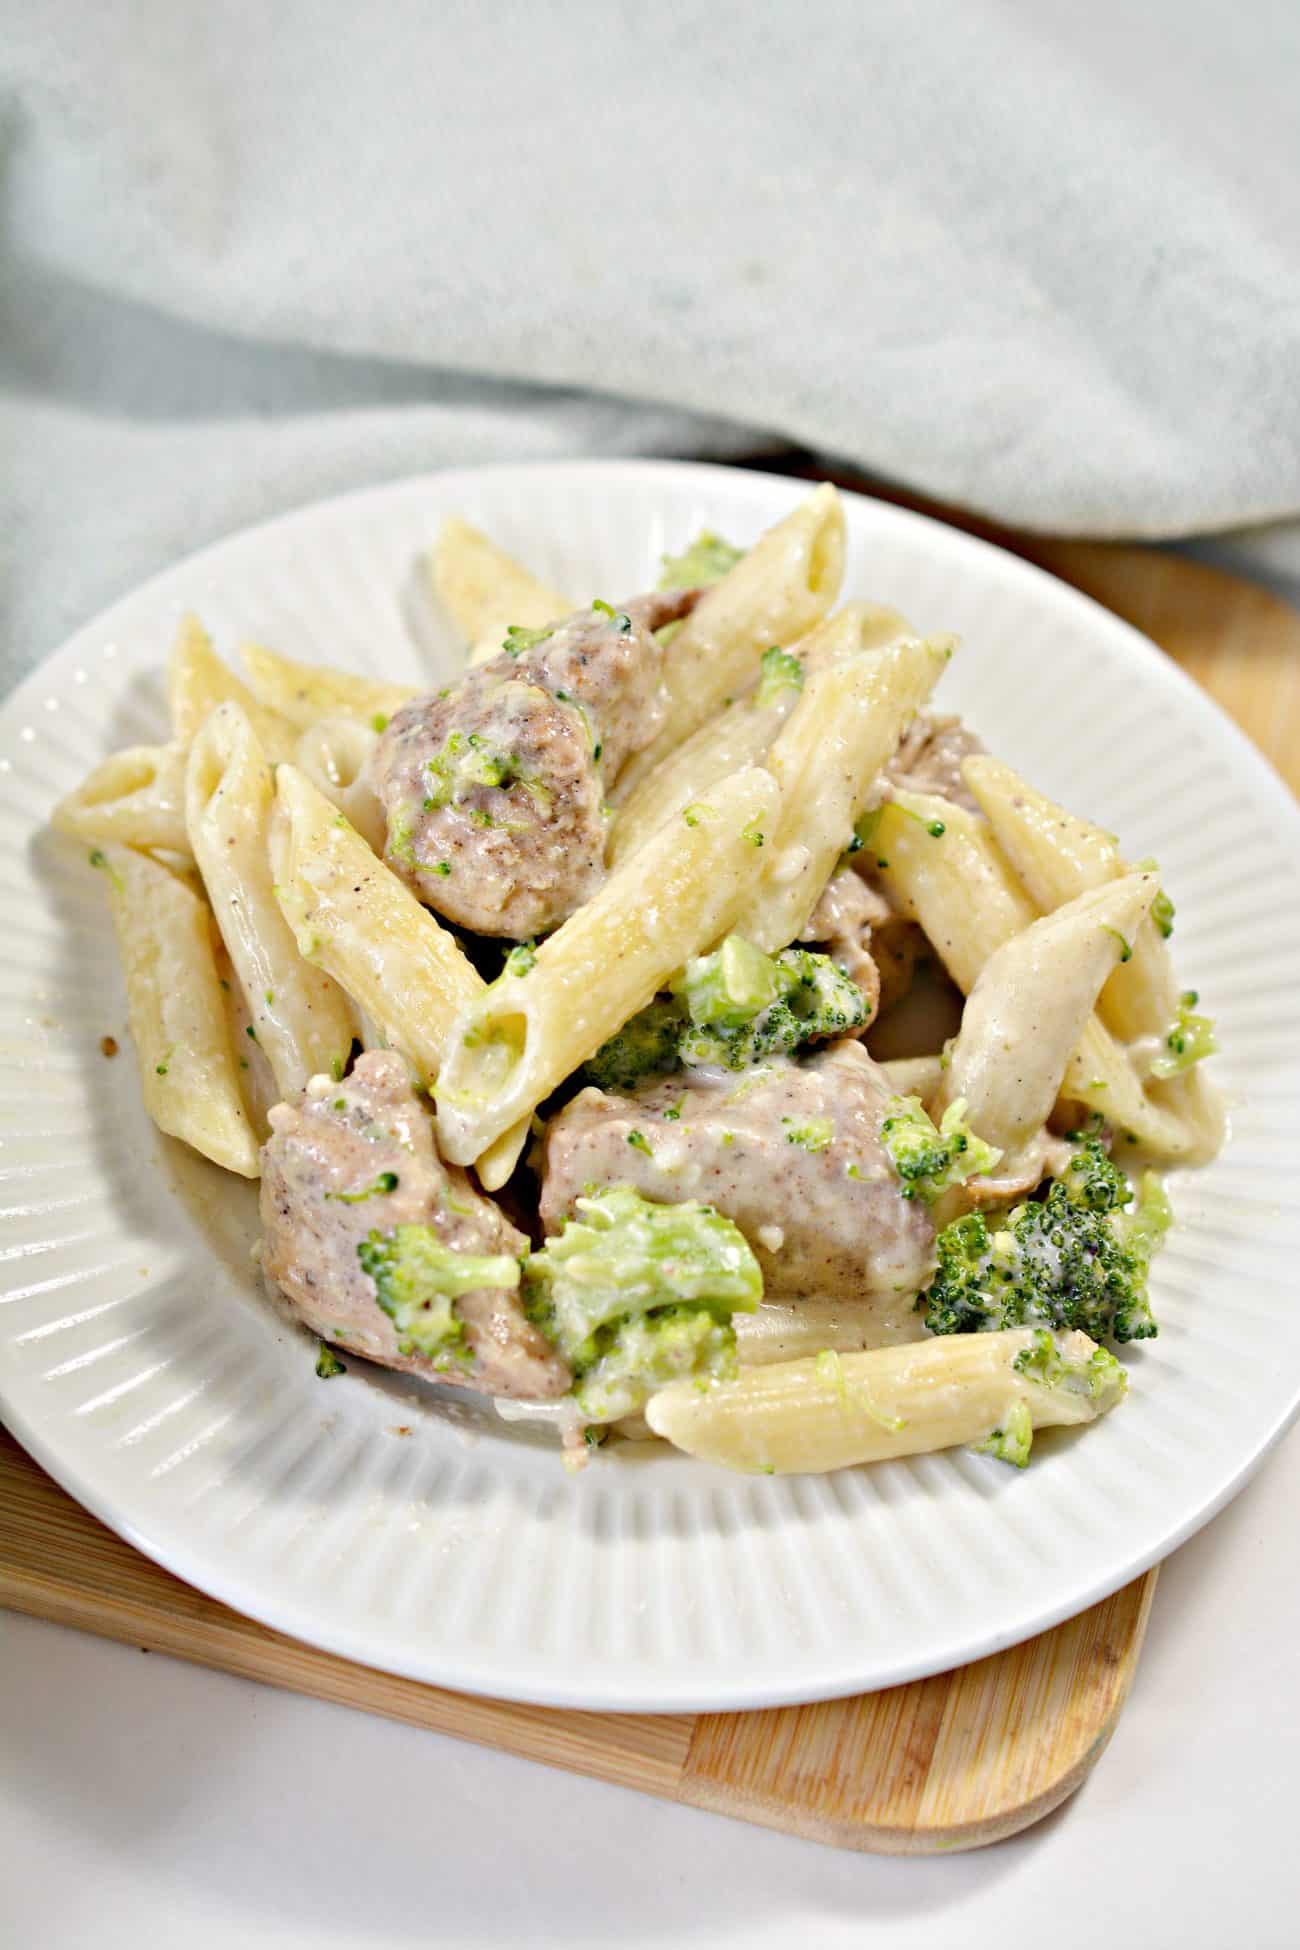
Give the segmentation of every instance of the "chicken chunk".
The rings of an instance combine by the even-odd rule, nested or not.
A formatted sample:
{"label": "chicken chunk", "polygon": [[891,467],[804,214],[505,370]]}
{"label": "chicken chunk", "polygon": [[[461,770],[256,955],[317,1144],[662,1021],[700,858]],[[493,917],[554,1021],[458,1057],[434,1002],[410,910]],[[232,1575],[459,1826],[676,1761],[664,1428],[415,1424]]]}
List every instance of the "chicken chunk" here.
{"label": "chicken chunk", "polygon": [[262,1269],[310,1331],[382,1365],[519,1399],[552,1399],[567,1391],[569,1369],[523,1313],[515,1292],[502,1288],[466,1292],[455,1303],[471,1358],[468,1365],[437,1370],[425,1354],[402,1352],[394,1322],[378,1303],[374,1281],[362,1267],[358,1249],[372,1236],[406,1225],[430,1226],[442,1244],[457,1253],[519,1256],[528,1243],[493,1203],[478,1193],[464,1173],[443,1163],[435,1150],[432,1123],[396,1053],[379,1051],[363,1055],[344,1082],[316,1076],[294,1103],[279,1104],[270,1112],[271,1134],[261,1154]]}
{"label": "chicken chunk", "polygon": [[394,714],[371,755],[367,778],[386,812],[386,860],[427,905],[470,932],[521,940],[552,929],[592,896],[603,877],[606,836],[603,786],[628,756],[654,739],[663,717],[662,648],[653,631],[687,613],[700,592],[678,591],[636,598],[622,612],[597,604],[542,631],[513,631],[500,655],[439,694],[414,700]]}
{"label": "chicken chunk", "polygon": [[961,764],[965,757],[982,753],[984,748],[978,737],[955,715],[934,715],[919,711],[882,774],[883,782],[901,789],[940,796],[977,814],[982,811],[962,779]]}
{"label": "chicken chunk", "polygon": [[713,1205],[743,1231],[762,1266],[766,1293],[773,1297],[818,1295],[849,1300],[891,1295],[903,1309],[928,1281],[933,1263],[934,1229],[921,1203],[907,1200],[880,1138],[880,1126],[891,1091],[888,1080],[859,1043],[846,1039],[805,1060],[774,1059],[742,1077],[698,1072],[659,1079],[622,1096],[584,1088],[549,1125],[543,1147],[541,1215],[548,1234],[556,1229],[588,1187],[625,1183],[658,1203],[700,1199]]}

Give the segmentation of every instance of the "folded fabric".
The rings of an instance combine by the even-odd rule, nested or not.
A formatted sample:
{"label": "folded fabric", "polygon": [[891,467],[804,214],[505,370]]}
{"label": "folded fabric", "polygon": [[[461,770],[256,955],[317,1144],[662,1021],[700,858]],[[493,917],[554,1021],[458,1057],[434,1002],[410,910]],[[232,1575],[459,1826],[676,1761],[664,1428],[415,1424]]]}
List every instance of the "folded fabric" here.
{"label": "folded fabric", "polygon": [[1014,524],[1090,535],[1163,537],[1264,525],[1274,573],[1300,572],[1300,546],[1283,525],[1300,512],[1300,137],[1300,10],[1289,0],[1239,10],[1187,0],[1126,4],[753,0],[446,5],[298,0],[197,9],[151,0],[127,6],[11,5],[0,38],[0,144],[7,193],[0,247],[0,678],[11,680],[90,610],[171,558],[251,518],[344,486],[456,461],[585,452],[737,453],[790,441]]}

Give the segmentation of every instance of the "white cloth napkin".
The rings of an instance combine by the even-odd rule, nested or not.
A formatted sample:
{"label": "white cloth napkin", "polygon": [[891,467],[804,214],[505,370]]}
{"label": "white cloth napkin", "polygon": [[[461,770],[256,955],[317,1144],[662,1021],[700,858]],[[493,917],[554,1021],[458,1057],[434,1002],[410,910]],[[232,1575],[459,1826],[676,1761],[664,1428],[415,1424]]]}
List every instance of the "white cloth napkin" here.
{"label": "white cloth napkin", "polygon": [[637,451],[728,455],[794,442],[1014,524],[1098,536],[1172,537],[1227,530],[1300,586],[1300,273],[1300,5],[1038,0],[658,0],[379,0],[226,0],[216,8],[169,0],[0,0],[0,680],[9,683],[89,613],[171,559],[249,520],[344,486],[472,459]]}

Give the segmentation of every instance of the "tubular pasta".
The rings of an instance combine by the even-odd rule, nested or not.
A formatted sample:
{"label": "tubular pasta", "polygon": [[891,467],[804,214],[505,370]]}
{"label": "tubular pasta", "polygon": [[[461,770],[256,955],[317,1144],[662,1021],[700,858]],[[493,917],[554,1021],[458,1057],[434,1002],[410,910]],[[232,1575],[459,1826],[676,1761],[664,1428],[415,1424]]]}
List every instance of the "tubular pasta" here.
{"label": "tubular pasta", "polygon": [[207,902],[186,883],[160,864],[126,847],[112,844],[103,849],[103,865],[108,884],[145,1109],[159,1129],[183,1141],[220,1166],[249,1178],[259,1175],[258,1147],[239,1089],[216,960],[216,935]]}
{"label": "tubular pasta", "polygon": [[537,949],[533,966],[524,974],[505,973],[456,1022],[436,1096],[440,1149],[453,1163],[472,1164],[507,1128],[526,1116],[628,1019],[691,957],[709,948],[727,931],[745,897],[747,869],[757,843],[776,817],[780,795],[769,773],[749,767],[719,783],[708,800],[666,827]]}
{"label": "tubular pasta", "polygon": [[329,1072],[341,1077],[352,1047],[352,1018],[343,994],[329,976],[303,959],[274,895],[267,834],[274,800],[273,777],[244,713],[232,700],[215,708],[191,746],[187,779],[187,825],[191,843],[223,941],[238,976],[252,1018],[250,1029],[266,1055],[282,1097],[296,1095],[313,1075]]}

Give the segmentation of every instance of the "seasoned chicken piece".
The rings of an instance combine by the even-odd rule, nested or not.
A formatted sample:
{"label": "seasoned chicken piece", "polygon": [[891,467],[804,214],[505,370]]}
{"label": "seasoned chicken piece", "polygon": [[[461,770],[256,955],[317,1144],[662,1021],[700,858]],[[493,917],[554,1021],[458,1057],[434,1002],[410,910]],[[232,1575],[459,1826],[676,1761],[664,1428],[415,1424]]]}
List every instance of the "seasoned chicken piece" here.
{"label": "seasoned chicken piece", "polygon": [[938,795],[979,815],[981,809],[960,776],[963,758],[984,752],[983,744],[956,715],[936,715],[918,712],[881,776],[884,782],[900,789]]}
{"label": "seasoned chicken piece", "polygon": [[759,1259],[769,1296],[821,1295],[845,1300],[887,1295],[901,1312],[927,1283],[933,1266],[934,1229],[921,1203],[904,1199],[901,1183],[881,1143],[880,1126],[892,1089],[860,1043],[845,1040],[806,1060],[776,1059],[745,1074],[677,1073],[618,1096],[587,1087],[550,1123],[544,1141],[541,1215],[548,1233],[555,1231],[589,1187],[626,1183],[656,1202],[707,1201],[740,1227]]}
{"label": "seasoned chicken piece", "polygon": [[374,1279],[363,1269],[358,1249],[372,1237],[406,1225],[432,1227],[442,1245],[456,1253],[519,1256],[528,1244],[494,1204],[477,1192],[464,1172],[444,1164],[434,1148],[432,1121],[413,1090],[403,1061],[392,1051],[364,1054],[344,1082],[314,1077],[298,1101],[278,1105],[270,1112],[271,1136],[261,1151],[262,1269],[311,1332],[386,1366],[504,1396],[535,1400],[560,1396],[569,1387],[569,1371],[548,1342],[524,1316],[515,1292],[502,1288],[474,1290],[454,1301],[472,1360],[439,1368],[423,1353],[401,1353],[396,1325],[379,1304]]}
{"label": "seasoned chicken piece", "polygon": [[367,776],[386,813],[386,860],[430,907],[471,932],[521,940],[555,927],[592,895],[602,879],[606,836],[602,780],[613,777],[625,758],[654,739],[663,717],[662,648],[653,631],[687,613],[700,592],[678,591],[638,598],[620,612],[598,604],[542,630],[516,631],[498,658],[466,672],[458,684],[432,696],[416,699],[394,714],[371,755]]}

